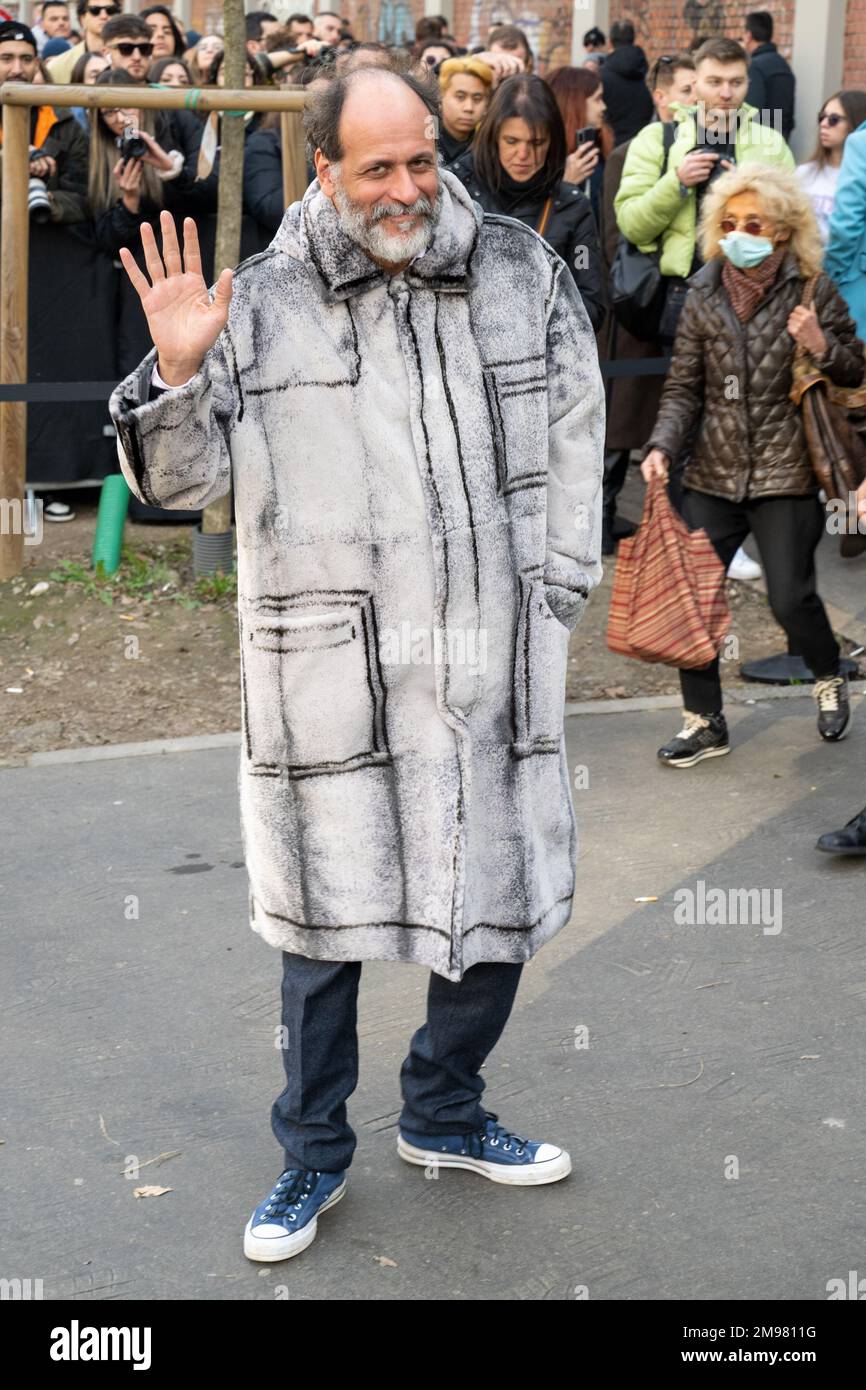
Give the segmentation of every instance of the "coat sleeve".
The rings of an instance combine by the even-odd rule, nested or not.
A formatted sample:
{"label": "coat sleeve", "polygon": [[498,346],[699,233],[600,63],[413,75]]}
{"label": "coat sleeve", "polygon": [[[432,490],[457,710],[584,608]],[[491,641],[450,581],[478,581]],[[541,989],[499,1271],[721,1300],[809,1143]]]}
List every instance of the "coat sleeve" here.
{"label": "coat sleeve", "polygon": [[569,265],[589,316],[594,331],[598,331],[605,317],[605,299],[601,249],[599,244],[595,220],[589,200],[585,195],[581,195],[581,214],[577,221],[569,243],[568,252]]}
{"label": "coat sleeve", "polygon": [[848,311],[847,305],[829,277],[823,274],[816,287],[815,306],[821,328],[828,342],[828,351],[822,359],[815,359],[816,366],[827,374],[836,386],[857,387],[863,383],[866,347],[857,334],[856,326]]}
{"label": "coat sleeve", "polygon": [[224,496],[231,486],[230,434],[232,426],[242,409],[233,369],[234,357],[227,327],[206,355],[198,372],[185,385],[159,393],[151,390],[152,369],[156,365],[157,351],[154,346],[140,364],[112,393],[108,407],[118,435],[118,456],[124,477],[135,496],[143,503],[169,509],[199,509]]}
{"label": "coat sleeve", "polygon": [[594,332],[574,281],[560,261],[547,321],[548,443],[547,524],[544,580],[546,597],[553,612],[571,630],[578,624],[589,593],[601,579],[601,497],[605,428],[605,397]]}
{"label": "coat sleeve", "polygon": [[687,292],[680,316],[672,352],[672,362],[664,384],[658,414],[644,456],[655,448],[662,450],[673,462],[678,457],[691,430],[702,410],[704,393],[704,343],[698,328],[698,297],[694,290]]}
{"label": "coat sleeve", "polygon": [[829,223],[829,241],[825,256],[825,270],[835,281],[844,282],[850,278],[855,268],[855,261],[861,250],[866,220],[866,132],[856,132],[847,139],[837,186],[834,208]]}
{"label": "coat sleeve", "polygon": [[663,136],[662,123],[658,122],[645,127],[630,143],[614,205],[618,227],[628,240],[638,247],[647,247],[654,243],[670,225],[683,201],[676,169],[672,165],[660,176],[663,153]]}

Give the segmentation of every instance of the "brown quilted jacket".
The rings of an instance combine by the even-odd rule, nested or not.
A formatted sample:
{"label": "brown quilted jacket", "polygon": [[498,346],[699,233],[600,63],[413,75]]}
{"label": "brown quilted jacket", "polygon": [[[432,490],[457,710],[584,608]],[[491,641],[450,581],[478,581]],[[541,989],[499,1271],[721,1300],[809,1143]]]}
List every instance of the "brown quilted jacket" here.
{"label": "brown quilted jacket", "polygon": [[[790,313],[801,302],[805,283],[792,253],[783,259],[777,278],[753,316],[741,325],[721,281],[722,257],[711,259],[690,280],[657,418],[645,452],[658,447],[674,460],[685,445],[690,429],[697,424],[697,433],[683,479],[685,487],[736,501],[774,495],[807,495],[817,491],[798,409],[789,398],[795,343],[785,327]],[[839,386],[859,386],[864,378],[864,348],[843,299],[828,276],[821,274],[815,286],[815,308],[828,345],[827,356],[816,364]]]}

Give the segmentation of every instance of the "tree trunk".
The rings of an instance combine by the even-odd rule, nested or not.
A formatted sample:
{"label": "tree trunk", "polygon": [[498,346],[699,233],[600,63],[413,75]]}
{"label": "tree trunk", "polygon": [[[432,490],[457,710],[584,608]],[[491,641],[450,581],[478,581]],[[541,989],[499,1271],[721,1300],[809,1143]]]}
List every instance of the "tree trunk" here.
{"label": "tree trunk", "polygon": [[[224,268],[235,268],[240,258],[245,123],[242,112],[226,112],[221,115],[220,157],[217,225],[214,270],[214,281]],[[244,0],[224,0],[223,8],[225,56],[223,68],[224,84],[226,90],[243,90],[245,83],[246,51]],[[201,527],[202,533],[224,533],[230,529],[231,491],[203,509]]]}

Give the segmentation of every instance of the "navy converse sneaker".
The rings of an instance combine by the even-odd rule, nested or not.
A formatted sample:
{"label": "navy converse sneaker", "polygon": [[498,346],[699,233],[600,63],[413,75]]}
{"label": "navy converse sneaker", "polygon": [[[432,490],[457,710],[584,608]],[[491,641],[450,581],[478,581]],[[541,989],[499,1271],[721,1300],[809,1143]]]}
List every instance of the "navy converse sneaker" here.
{"label": "navy converse sneaker", "polygon": [[336,1173],[313,1170],[287,1169],[281,1175],[271,1193],[256,1208],[245,1229],[244,1254],[250,1259],[260,1261],[278,1261],[292,1257],[308,1247],[315,1240],[318,1214],[336,1204],[345,1194],[347,1183],[344,1170]]}
{"label": "navy converse sneaker", "polygon": [[398,1154],[406,1161],[418,1165],[469,1169],[500,1183],[516,1185],[536,1185],[562,1180],[571,1170],[571,1161],[568,1152],[552,1144],[533,1141],[509,1131],[497,1123],[498,1115],[485,1111],[487,1117],[483,1130],[444,1136],[426,1136],[400,1127],[397,1139]]}

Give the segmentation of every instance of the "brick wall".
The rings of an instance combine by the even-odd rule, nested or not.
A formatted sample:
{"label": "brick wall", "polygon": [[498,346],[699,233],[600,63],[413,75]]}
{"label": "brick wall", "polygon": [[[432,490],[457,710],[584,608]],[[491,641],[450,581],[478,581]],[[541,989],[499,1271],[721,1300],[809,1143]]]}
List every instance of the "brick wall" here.
{"label": "brick wall", "polygon": [[866,89],[866,0],[848,0],[844,52],[843,87]]}
{"label": "brick wall", "polygon": [[753,9],[768,8],[774,17],[774,41],[786,58],[791,59],[795,0],[771,0],[763,4],[751,0],[747,3],[731,3],[727,0],[643,0],[639,3],[618,3],[614,0],[611,6],[611,19],[630,19],[635,25],[639,41],[651,58],[662,52],[671,52],[681,48],[691,49],[708,37],[722,33],[737,39],[742,37],[744,16]]}
{"label": "brick wall", "polygon": [[[775,18],[775,41],[786,58],[791,59],[795,0],[668,0],[611,0],[611,20],[630,18],[637,29],[638,39],[651,59],[663,52],[693,47],[714,32],[740,38],[745,14],[752,9],[768,7]],[[539,60],[540,72],[570,60],[572,4],[554,0],[511,0],[511,4],[489,0],[454,0],[454,31],[458,41],[472,45],[482,42],[494,23],[515,23],[524,29]],[[333,7],[352,19],[353,31],[358,38],[397,42],[413,36],[415,20],[423,13],[423,0],[343,0]],[[866,0],[848,0],[845,45],[844,85],[866,88]],[[192,23],[200,32],[210,32],[222,6],[214,0],[192,0]],[[580,11],[574,11],[582,30]]]}

